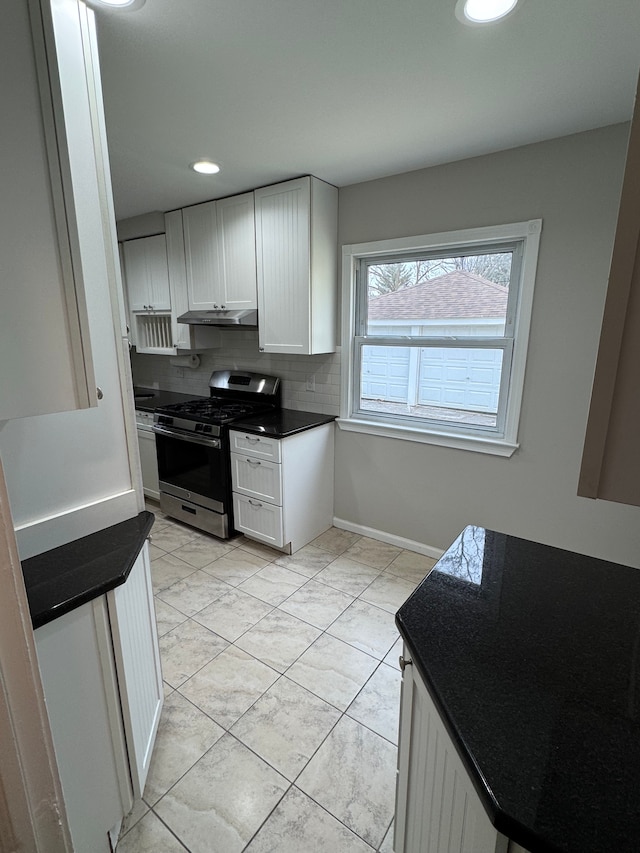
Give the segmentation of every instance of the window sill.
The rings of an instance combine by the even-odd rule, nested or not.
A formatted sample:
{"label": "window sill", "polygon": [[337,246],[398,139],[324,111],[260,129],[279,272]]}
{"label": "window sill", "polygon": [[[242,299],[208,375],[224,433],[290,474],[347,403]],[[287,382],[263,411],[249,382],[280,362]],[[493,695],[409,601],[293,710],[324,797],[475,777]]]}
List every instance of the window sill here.
{"label": "window sill", "polygon": [[432,431],[427,432],[422,429],[415,429],[387,424],[382,424],[355,418],[338,418],[336,422],[341,430],[441,446],[451,448],[509,457],[518,449],[519,445],[504,439]]}

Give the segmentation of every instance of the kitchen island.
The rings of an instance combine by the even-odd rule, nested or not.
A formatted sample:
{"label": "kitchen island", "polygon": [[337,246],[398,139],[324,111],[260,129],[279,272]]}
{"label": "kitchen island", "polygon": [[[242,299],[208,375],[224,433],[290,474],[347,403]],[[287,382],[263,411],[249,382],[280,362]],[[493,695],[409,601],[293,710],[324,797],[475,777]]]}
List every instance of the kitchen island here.
{"label": "kitchen island", "polygon": [[395,853],[527,850],[531,853],[636,853],[640,848],[640,571],[477,527],[467,527],[402,607],[396,617],[408,662],[403,674]]}
{"label": "kitchen island", "polygon": [[155,517],[144,510],[131,518],[21,562],[34,632],[37,656],[74,849],[79,853],[108,853],[113,850],[122,820],[143,791],[163,702],[162,683],[147,541]]}

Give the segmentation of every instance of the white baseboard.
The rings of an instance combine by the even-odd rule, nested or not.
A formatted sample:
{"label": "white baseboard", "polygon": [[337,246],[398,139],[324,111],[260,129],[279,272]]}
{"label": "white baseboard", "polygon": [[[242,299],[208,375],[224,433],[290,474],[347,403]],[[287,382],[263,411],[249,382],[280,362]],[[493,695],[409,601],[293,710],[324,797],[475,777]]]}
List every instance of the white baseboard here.
{"label": "white baseboard", "polygon": [[405,549],[413,551],[435,559],[439,559],[445,551],[410,539],[355,523],[342,519],[334,517],[333,524],[336,528],[342,529],[352,532]]}

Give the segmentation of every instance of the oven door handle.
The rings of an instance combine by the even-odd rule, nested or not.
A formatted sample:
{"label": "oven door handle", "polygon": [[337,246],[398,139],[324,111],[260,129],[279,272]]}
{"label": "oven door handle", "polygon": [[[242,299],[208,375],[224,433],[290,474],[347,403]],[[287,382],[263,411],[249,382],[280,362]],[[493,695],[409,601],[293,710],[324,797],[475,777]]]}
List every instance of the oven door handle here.
{"label": "oven door handle", "polygon": [[188,435],[181,433],[156,425],[153,425],[153,432],[166,437],[201,445],[213,448],[220,449],[220,439],[214,438],[209,438],[193,435]]}

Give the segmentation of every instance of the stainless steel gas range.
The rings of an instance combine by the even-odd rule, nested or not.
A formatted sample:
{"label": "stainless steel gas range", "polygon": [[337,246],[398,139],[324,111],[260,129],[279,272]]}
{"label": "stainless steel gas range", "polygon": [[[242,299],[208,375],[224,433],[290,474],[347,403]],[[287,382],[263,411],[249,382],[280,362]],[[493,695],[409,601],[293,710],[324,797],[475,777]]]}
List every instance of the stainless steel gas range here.
{"label": "stainless steel gas range", "polygon": [[153,429],[156,439],[161,510],[166,514],[221,538],[228,538],[233,532],[233,509],[228,429],[234,421],[263,413],[271,413],[281,406],[280,380],[276,377],[238,370],[213,371],[209,382],[210,397],[158,408],[155,412]]}

